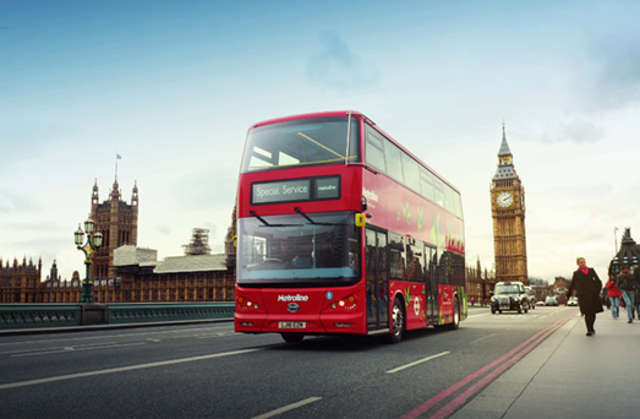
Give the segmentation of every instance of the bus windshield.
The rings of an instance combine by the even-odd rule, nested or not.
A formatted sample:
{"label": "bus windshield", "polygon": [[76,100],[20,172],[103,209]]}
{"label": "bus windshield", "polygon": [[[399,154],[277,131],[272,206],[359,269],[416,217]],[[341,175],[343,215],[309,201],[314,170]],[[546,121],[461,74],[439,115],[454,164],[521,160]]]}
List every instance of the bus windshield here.
{"label": "bus windshield", "polygon": [[[242,166],[242,173],[260,170],[274,169],[307,165],[344,163],[359,161],[359,139],[358,119],[351,116],[351,128],[347,129],[348,117],[327,117],[296,120],[262,126],[251,130],[247,139]],[[350,149],[347,154],[347,141]],[[349,130],[349,142],[346,134]]]}
{"label": "bus windshield", "polygon": [[242,218],[238,222],[238,282],[243,285],[272,283],[303,284],[314,284],[339,281],[352,283],[359,278],[359,253],[360,247],[359,232],[354,224],[354,212],[335,212],[333,213],[308,213],[308,220],[300,214]]}

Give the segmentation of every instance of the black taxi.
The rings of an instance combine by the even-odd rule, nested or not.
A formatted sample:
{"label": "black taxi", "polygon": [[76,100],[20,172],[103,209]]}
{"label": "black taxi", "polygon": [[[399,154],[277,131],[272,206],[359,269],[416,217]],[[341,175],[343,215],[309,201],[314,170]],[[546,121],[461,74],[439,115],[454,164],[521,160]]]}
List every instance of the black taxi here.
{"label": "black taxi", "polygon": [[514,281],[510,282],[497,282],[494,288],[490,302],[491,314],[502,313],[502,311],[516,311],[519,313],[527,313],[531,306],[527,292],[523,283],[518,281]]}

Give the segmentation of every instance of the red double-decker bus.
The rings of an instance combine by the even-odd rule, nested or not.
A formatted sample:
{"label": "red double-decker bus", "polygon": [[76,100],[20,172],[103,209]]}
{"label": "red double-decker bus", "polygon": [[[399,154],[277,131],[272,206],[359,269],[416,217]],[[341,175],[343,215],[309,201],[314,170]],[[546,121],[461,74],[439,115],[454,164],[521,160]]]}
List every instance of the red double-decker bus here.
{"label": "red double-decker bus", "polygon": [[362,114],[353,110],[299,115],[257,123],[249,129],[242,161],[238,187],[237,270],[235,331],[251,333],[277,332],[288,342],[300,342],[305,335],[328,334],[388,334],[391,341],[398,342],[407,330],[436,326],[456,328],[467,315],[467,300],[465,290],[464,226],[460,194],[456,189]]}

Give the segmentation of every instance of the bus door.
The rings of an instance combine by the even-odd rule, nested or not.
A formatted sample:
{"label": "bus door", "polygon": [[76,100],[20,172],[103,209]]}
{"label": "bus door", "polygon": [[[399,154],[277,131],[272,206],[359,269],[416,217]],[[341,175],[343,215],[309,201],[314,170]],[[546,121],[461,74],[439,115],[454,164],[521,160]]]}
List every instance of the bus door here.
{"label": "bus door", "polygon": [[425,263],[426,298],[428,324],[437,324],[438,318],[438,297],[437,274],[437,249],[425,243],[424,251]]}
{"label": "bus door", "polygon": [[427,304],[428,298],[425,270],[426,267],[424,253],[425,247],[422,242],[417,242],[412,238],[407,238],[406,255],[407,264],[406,275],[408,281],[410,281],[410,294],[404,297],[409,299],[406,314],[407,329],[414,328],[421,328],[428,325],[428,319]]}
{"label": "bus door", "polygon": [[389,296],[387,272],[388,271],[387,252],[387,234],[367,228],[365,233],[366,237],[366,253],[365,257],[366,265],[366,285],[367,307],[367,323],[369,331],[388,327],[388,294]]}

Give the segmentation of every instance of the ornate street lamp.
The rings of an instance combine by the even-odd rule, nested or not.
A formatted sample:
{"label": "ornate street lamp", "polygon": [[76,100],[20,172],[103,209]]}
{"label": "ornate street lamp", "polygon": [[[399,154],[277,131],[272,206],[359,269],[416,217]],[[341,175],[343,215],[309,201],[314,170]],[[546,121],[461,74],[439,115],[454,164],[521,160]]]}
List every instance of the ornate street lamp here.
{"label": "ornate street lamp", "polygon": [[[85,255],[86,275],[83,285],[81,299],[81,303],[92,303],[93,299],[92,288],[93,284],[90,277],[90,266],[95,252],[102,246],[103,236],[99,231],[94,233],[95,223],[90,217],[84,222],[85,232],[83,232],[79,224],[78,229],[74,233],[74,240],[78,249],[83,251]],[[86,233],[86,242],[83,246],[84,237]]]}

